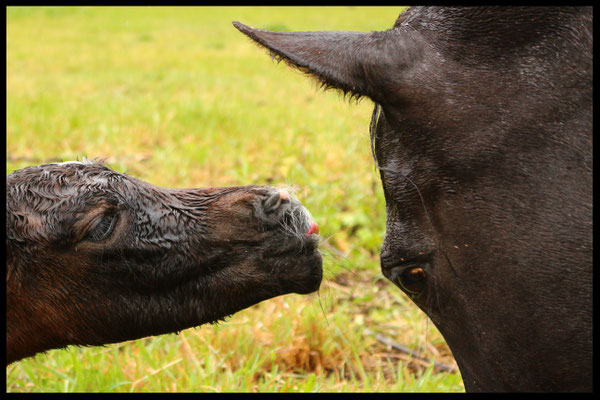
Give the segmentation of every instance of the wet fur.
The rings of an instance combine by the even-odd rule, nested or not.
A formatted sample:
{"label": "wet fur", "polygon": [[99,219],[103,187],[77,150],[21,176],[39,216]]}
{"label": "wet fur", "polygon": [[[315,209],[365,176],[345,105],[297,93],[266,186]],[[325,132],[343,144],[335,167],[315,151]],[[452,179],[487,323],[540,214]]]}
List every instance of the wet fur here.
{"label": "wet fur", "polygon": [[[116,172],[99,162],[82,162],[47,164],[18,170],[7,176],[7,363],[49,349],[71,345],[98,345],[177,331],[215,321],[266,299],[291,292],[308,293],[318,289],[322,275],[318,235],[306,235],[311,221],[309,213],[293,197],[279,202],[279,189],[259,186],[194,189],[169,189],[157,187],[127,175]],[[105,220],[117,214],[112,235],[98,243],[90,236]]]}
{"label": "wet fur", "polygon": [[590,7],[412,7],[398,18],[391,29],[381,32],[269,32],[234,23],[238,29],[281,59],[342,93],[369,97],[376,103],[370,127],[372,154],[381,177],[387,209],[387,227],[381,255],[382,273],[401,288],[401,272],[418,265],[427,272],[427,279],[420,294],[406,293],[425,311],[446,339],[458,363],[467,391],[591,391],[592,386],[592,207],[593,13]]}

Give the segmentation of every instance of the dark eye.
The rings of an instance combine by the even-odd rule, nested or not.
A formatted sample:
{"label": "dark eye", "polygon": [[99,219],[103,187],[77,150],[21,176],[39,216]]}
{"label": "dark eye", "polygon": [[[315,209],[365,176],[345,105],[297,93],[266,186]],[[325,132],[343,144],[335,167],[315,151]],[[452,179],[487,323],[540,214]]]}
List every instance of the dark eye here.
{"label": "dark eye", "polygon": [[92,241],[97,242],[101,241],[107,238],[111,233],[118,219],[118,213],[111,214],[105,215],[102,218],[90,232],[88,235],[88,240]]}
{"label": "dark eye", "polygon": [[426,284],[427,277],[427,273],[423,268],[417,266],[410,268],[403,271],[401,275],[398,278],[399,283],[408,293],[416,295],[421,293],[424,289]]}

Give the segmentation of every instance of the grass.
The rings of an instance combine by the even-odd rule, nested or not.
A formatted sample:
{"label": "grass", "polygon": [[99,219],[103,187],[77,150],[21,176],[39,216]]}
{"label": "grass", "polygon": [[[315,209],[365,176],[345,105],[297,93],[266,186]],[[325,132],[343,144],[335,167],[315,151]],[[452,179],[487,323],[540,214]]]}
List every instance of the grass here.
{"label": "grass", "polygon": [[54,350],[7,366],[7,392],[152,391],[252,392],[465,391],[459,373],[441,373],[428,364],[394,350],[376,340],[379,333],[438,362],[456,365],[441,335],[424,314],[380,274],[378,256],[385,229],[385,206],[379,179],[371,159],[367,128],[373,104],[367,99],[355,104],[333,91],[321,92],[313,81],[273,60],[230,25],[233,19],[259,28],[283,30],[345,30],[368,31],[389,29],[402,8],[366,7],[309,8],[305,7],[148,8],[114,7],[11,7],[7,9],[7,173],[29,165],[88,157],[104,157],[112,168],[165,187],[193,187],[256,184],[291,185],[319,223],[322,235],[327,237],[324,281],[318,294],[280,296],[244,310],[219,325],[207,325],[181,332],[100,347]]}

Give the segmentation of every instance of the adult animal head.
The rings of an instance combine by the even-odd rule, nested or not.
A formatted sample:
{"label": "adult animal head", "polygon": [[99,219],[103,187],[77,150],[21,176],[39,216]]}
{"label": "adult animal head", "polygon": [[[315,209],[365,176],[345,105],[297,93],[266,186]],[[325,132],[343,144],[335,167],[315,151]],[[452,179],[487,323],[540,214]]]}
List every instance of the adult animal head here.
{"label": "adult animal head", "polygon": [[266,299],[292,292],[305,294],[318,290],[322,277],[322,260],[318,249],[318,227],[306,209],[287,192],[272,187],[256,186],[192,189],[171,189],[158,187],[111,169],[99,163],[86,161],[40,165],[18,170],[7,176],[6,196],[7,300],[7,364],[49,349],[75,345],[100,345],[177,331],[215,321]]}
{"label": "adult animal head", "polygon": [[593,44],[591,7],[475,7],[465,8],[415,7],[400,15],[391,29],[379,32],[275,32],[255,29],[234,21],[234,26],[276,57],[319,80],[325,87],[338,89],[351,96],[371,98],[375,104],[370,130],[374,160],[380,172],[387,208],[387,227],[381,254],[382,273],[408,294],[439,328],[457,360],[467,390],[580,391],[592,389],[592,174]]}

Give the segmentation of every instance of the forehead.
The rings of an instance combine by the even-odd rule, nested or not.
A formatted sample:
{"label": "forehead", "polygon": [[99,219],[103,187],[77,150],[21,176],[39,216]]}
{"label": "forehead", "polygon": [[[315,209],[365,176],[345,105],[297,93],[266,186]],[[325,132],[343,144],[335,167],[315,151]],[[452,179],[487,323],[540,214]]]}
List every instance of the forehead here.
{"label": "forehead", "polygon": [[40,202],[49,203],[60,203],[64,201],[74,201],[82,196],[94,196],[111,192],[118,196],[121,191],[117,189],[122,183],[132,179],[99,163],[84,161],[67,162],[48,164],[23,168],[14,172],[7,176],[7,207],[11,202],[13,207],[22,207],[26,204],[34,205]]}
{"label": "forehead", "polygon": [[58,163],[46,164],[37,166],[27,167],[12,173],[7,177],[7,185],[23,185],[32,187],[39,185],[57,184],[60,186],[65,185],[82,186],[94,183],[99,184],[106,183],[110,180],[122,180],[125,176],[99,163],[87,161],[70,161]]}

